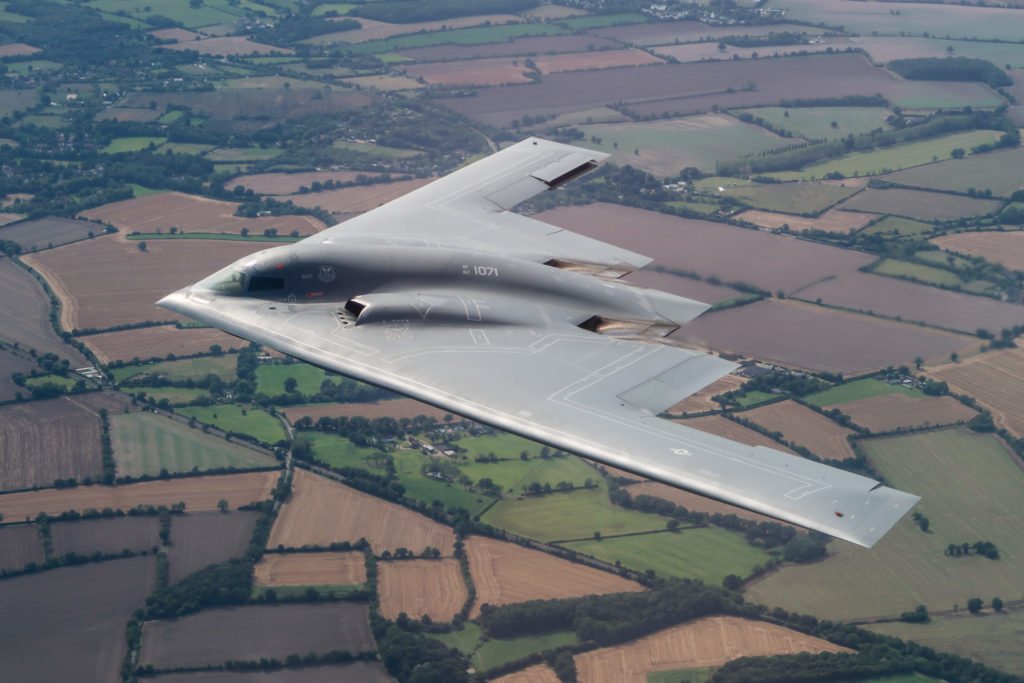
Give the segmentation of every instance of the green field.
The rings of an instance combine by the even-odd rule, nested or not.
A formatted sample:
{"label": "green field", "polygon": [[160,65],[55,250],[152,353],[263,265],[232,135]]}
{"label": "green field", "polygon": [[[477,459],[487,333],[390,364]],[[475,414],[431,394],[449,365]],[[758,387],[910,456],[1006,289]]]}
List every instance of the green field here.
{"label": "green field", "polygon": [[102,149],[103,153],[110,154],[140,151],[148,148],[151,146],[158,147],[166,142],[168,138],[160,137],[151,137],[142,136],[138,137],[128,137],[116,138],[110,142],[107,146]]}
{"label": "green field", "polygon": [[642,23],[648,22],[647,16],[637,13],[619,13],[615,14],[609,14],[573,17],[560,20],[559,23],[567,26],[574,31],[581,30],[587,30],[612,26]]}
{"label": "green field", "polygon": [[550,483],[553,488],[559,481],[568,481],[581,488],[588,478],[600,488],[604,486],[603,476],[584,460],[571,454],[567,456],[535,461],[539,464],[522,478],[516,485],[516,489],[522,493],[532,482]]}
{"label": "green field", "polygon": [[942,250],[923,249],[914,253],[913,259],[927,261],[933,263],[945,265],[950,265],[957,268],[967,267],[971,265],[970,260]]}
{"label": "green field", "polygon": [[874,378],[867,378],[841,384],[803,398],[805,402],[820,407],[828,407],[847,402],[890,393],[901,393],[916,397],[925,397],[922,391],[906,387],[901,384],[889,384],[885,381]]}
{"label": "green field", "polygon": [[304,597],[307,590],[313,587],[319,594],[333,594],[334,598],[344,599],[351,593],[361,593],[366,587],[362,584],[320,584],[316,585],[253,586],[250,596],[252,600],[261,600],[268,590],[274,590],[278,600],[298,599]]}
{"label": "green field", "polygon": [[331,11],[335,12],[339,15],[344,15],[357,5],[346,3],[324,3],[316,6],[312,13],[312,16],[321,16]]}
{"label": "green field", "polygon": [[[126,16],[142,21],[154,14],[162,15],[182,24],[186,28],[191,28],[232,22],[245,13],[230,6],[227,0],[205,0],[196,7],[178,0],[139,0],[135,2],[120,0],[92,0],[84,5],[117,16]],[[262,10],[269,13],[274,12],[270,7],[259,5]]]}
{"label": "green field", "polygon": [[286,438],[286,432],[278,419],[258,408],[245,408],[231,404],[220,404],[211,406],[190,406],[179,408],[176,412],[187,417],[194,417],[200,422],[214,426],[225,431],[245,434],[265,443],[273,444]]}
{"label": "green field", "polygon": [[315,459],[325,464],[335,467],[356,467],[380,474],[384,473],[383,468],[375,466],[367,460],[379,452],[376,448],[358,446],[348,439],[339,435],[309,430],[296,432],[296,436],[301,436],[309,439]]}
{"label": "green field", "polygon": [[754,390],[746,393],[736,399],[736,402],[743,408],[748,408],[770,400],[779,398],[778,394],[762,391]]}
{"label": "green field", "polygon": [[252,147],[248,148],[218,148],[211,151],[205,155],[208,160],[215,162],[250,162],[271,159],[282,154],[285,150],[278,148],[269,148]]}
{"label": "green field", "polygon": [[601,123],[578,126],[586,136],[578,142],[583,146],[613,155],[618,163],[631,165],[661,177],[675,177],[685,167],[694,166],[705,172],[714,171],[716,160],[752,154],[789,145],[792,141],[781,138],[758,127],[746,124],[726,115],[703,115],[636,123]]}
{"label": "green field", "polygon": [[888,233],[895,232],[901,235],[908,235],[921,234],[929,231],[933,229],[934,225],[924,222],[912,219],[895,216],[887,216],[865,228],[863,232],[867,234],[884,233]]}
{"label": "green field", "polygon": [[[1024,518],[1018,512],[1024,508],[1024,474],[997,438],[958,428],[860,441],[865,453],[889,485],[923,497],[915,509],[931,520],[928,534],[921,531],[908,515],[870,550],[836,540],[829,545],[829,557],[813,565],[787,567],[749,588],[747,599],[829,619],[874,618],[896,614],[923,604],[931,611],[951,610],[955,603],[963,607],[969,597],[1016,599],[1020,596],[1020,569],[1024,554]],[[1002,559],[992,560],[977,556],[951,557],[944,555],[948,544],[989,540],[997,546]]]}
{"label": "green field", "polygon": [[1019,169],[1024,165],[1024,147],[1014,147],[921,166],[885,176],[884,179],[898,184],[929,189],[964,192],[972,187],[980,191],[988,189],[997,197],[1007,197],[1020,187]]}
{"label": "green field", "polygon": [[418,155],[423,153],[417,150],[403,149],[368,143],[339,140],[333,142],[331,146],[336,149],[354,151],[375,156],[391,159],[398,158],[405,158]]}
{"label": "green field", "polygon": [[951,158],[951,151],[956,148],[967,150],[974,146],[997,141],[1002,133],[995,131],[981,130],[958,133],[866,152],[855,152],[839,158],[809,166],[799,171],[784,171],[765,174],[780,180],[795,180],[821,178],[830,173],[840,173],[847,177],[883,174]]}
{"label": "green field", "polygon": [[233,380],[236,374],[236,358],[232,355],[209,356],[148,364],[134,365],[129,365],[109,370],[117,383],[138,375],[166,375],[170,380],[193,379],[200,379],[209,374],[214,374],[225,380]]}
{"label": "green field", "polygon": [[133,193],[133,197],[136,198],[167,192],[167,190],[159,189],[151,189],[135,183],[129,183],[129,187],[131,187]]}
{"label": "green field", "polygon": [[405,486],[407,497],[433,504],[435,500],[440,500],[446,508],[452,506],[464,508],[473,515],[477,514],[493,502],[494,498],[466,490],[456,483],[448,482],[426,477],[421,472],[422,467],[429,459],[420,453],[406,450],[392,453],[400,482]]}
{"label": "green field", "polygon": [[[562,35],[567,32],[563,29],[549,24],[535,23],[521,23],[426,32],[413,34],[343,46],[345,50],[354,54],[366,54],[385,53],[401,49],[415,48],[446,44],[470,45],[507,42],[517,38],[529,36]],[[301,42],[320,44],[333,40],[328,36],[310,39]]]}
{"label": "green field", "polygon": [[859,192],[859,188],[803,182],[796,183],[766,184],[752,184],[728,188],[723,192],[715,192],[715,196],[732,196],[755,208],[794,214],[817,214]]}
{"label": "green field", "polygon": [[286,364],[261,364],[256,368],[257,386],[257,391],[272,396],[285,393],[284,383],[289,378],[294,378],[297,382],[296,390],[306,396],[313,396],[319,392],[322,382],[330,377],[325,371],[314,366],[303,363],[290,363]]}
{"label": "green field", "polygon": [[163,153],[169,151],[176,154],[182,154],[201,155],[213,149],[215,145],[196,143],[169,142],[160,145],[157,151]]}
{"label": "green field", "polygon": [[110,416],[110,434],[119,476],[158,475],[163,468],[172,473],[191,471],[194,467],[203,470],[221,467],[271,467],[279,464],[274,458],[220,438],[214,437],[175,421],[146,412],[127,413]]}
{"label": "green field", "polygon": [[[888,109],[881,107],[797,107],[791,108],[771,107],[737,110],[736,113],[745,112],[763,119],[776,128],[790,132],[796,136],[811,139],[833,139],[866,133],[878,128],[889,129],[886,119],[891,113]],[[831,122],[837,123],[836,127],[832,127]]]}
{"label": "green field", "polygon": [[747,544],[742,535],[711,527],[687,529],[676,533],[668,532],[663,533],[567,543],[565,546],[580,552],[639,571],[654,570],[658,576],[669,577],[696,578],[712,585],[720,585],[725,576],[734,574],[745,577],[751,574],[754,567],[767,561],[770,556],[764,551]]}
{"label": "green field", "polygon": [[539,635],[530,635],[512,639],[502,639],[496,638],[490,639],[478,648],[474,657],[483,671],[504,663],[525,657],[536,652],[540,652],[575,643],[577,639],[574,631],[555,631]]}
{"label": "green field", "polygon": [[704,683],[710,679],[713,669],[709,667],[695,667],[697,668],[680,669],[652,672],[647,674],[647,683]]}
{"label": "green field", "polygon": [[34,377],[28,377],[25,381],[25,387],[34,388],[49,383],[55,384],[66,390],[72,389],[80,378],[74,377],[48,374]]}
{"label": "green field", "polygon": [[885,258],[880,261],[872,270],[875,274],[899,277],[904,277],[931,284],[957,286],[964,284],[963,280],[955,273],[944,269],[917,263]]}
{"label": "green field", "polygon": [[6,64],[9,72],[24,76],[40,72],[54,71],[63,67],[63,64],[48,60],[26,60],[28,61],[11,62]]}
{"label": "green field", "polygon": [[209,396],[208,392],[202,389],[198,389],[173,387],[140,387],[138,388],[126,387],[127,391],[132,394],[143,392],[148,397],[158,401],[162,399],[167,399],[171,405],[180,405],[188,403],[202,396]]}
{"label": "green field", "polygon": [[708,215],[713,214],[721,208],[719,204],[715,203],[680,200],[666,202],[666,205],[675,208],[685,209]]}
{"label": "green field", "polygon": [[664,529],[667,520],[659,516],[620,508],[610,503],[606,490],[578,490],[570,493],[556,493],[540,496],[531,496],[503,500],[493,507],[482,517],[482,521],[524,536],[547,542],[592,537],[596,530],[604,536]]}
{"label": "green field", "polygon": [[482,628],[473,622],[464,622],[463,628],[446,633],[432,633],[430,636],[442,642],[448,647],[453,647],[466,654],[472,654],[478,648],[480,639],[483,634]]}

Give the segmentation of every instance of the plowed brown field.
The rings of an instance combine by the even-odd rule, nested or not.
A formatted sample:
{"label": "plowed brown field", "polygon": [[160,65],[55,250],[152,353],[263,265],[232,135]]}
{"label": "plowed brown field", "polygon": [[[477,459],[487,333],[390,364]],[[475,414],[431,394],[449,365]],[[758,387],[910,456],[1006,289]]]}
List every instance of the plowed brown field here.
{"label": "plowed brown field", "polygon": [[202,232],[240,234],[242,229],[247,228],[251,234],[262,234],[266,228],[274,228],[283,236],[296,230],[302,235],[310,235],[327,227],[317,219],[310,216],[268,216],[256,218],[248,218],[233,216],[239,204],[176,192],[165,192],[108,204],[83,212],[81,216],[106,222],[114,225],[124,232],[155,233],[159,231],[168,232],[172,226],[189,233]]}
{"label": "plowed brown field", "polygon": [[212,345],[217,344],[225,350],[242,347],[246,342],[234,336],[213,328],[179,328],[168,325],[119,331],[87,336],[80,338],[97,356],[101,362],[106,364],[116,360],[130,360],[136,357],[143,359],[156,358],[164,359],[172,353],[179,357],[208,351]]}
{"label": "plowed brown field", "polygon": [[470,616],[474,617],[480,613],[480,606],[486,603],[495,606],[537,599],[547,599],[643,590],[642,586],[619,576],[578,564],[518,545],[489,538],[472,536],[466,542],[471,574],[477,591],[477,599]]}
{"label": "plowed brown field", "polygon": [[952,363],[927,371],[935,379],[946,381],[954,392],[968,394],[992,411],[994,422],[1018,437],[1024,437],[1024,348],[1015,348],[979,354],[958,363]]}
{"label": "plowed brown field", "polygon": [[674,421],[683,425],[752,446],[763,446],[790,453],[790,450],[766,436],[726,418],[716,415],[706,416]]}
{"label": "plowed brown field", "polygon": [[282,200],[292,200],[297,206],[312,207],[318,206],[336,215],[358,213],[369,211],[410,192],[430,182],[435,178],[416,179],[353,187],[294,196],[277,197]]}
{"label": "plowed brown field", "polygon": [[972,256],[979,255],[990,261],[1000,263],[1012,269],[1019,270],[1024,270],[1024,232],[1006,232],[993,231],[989,232],[970,232],[945,235],[929,240],[942,249]]}
{"label": "plowed brown field", "polygon": [[389,619],[395,619],[402,611],[415,620],[427,614],[433,621],[449,621],[462,608],[467,596],[466,587],[462,577],[458,561],[452,558],[439,560],[422,559],[379,563],[379,574],[378,591],[381,615]]}
{"label": "plowed brown field", "polygon": [[735,217],[762,227],[771,228],[780,228],[786,224],[792,231],[815,230],[830,232],[851,232],[862,228],[879,216],[876,214],[847,211],[832,209],[815,218],[794,215],[760,210],[748,210]]}
{"label": "plowed brown field", "polygon": [[364,555],[360,552],[346,552],[299,553],[289,554],[265,554],[254,570],[255,584],[261,586],[334,585],[360,584],[366,582],[366,575]]}
{"label": "plowed brown field", "polygon": [[787,400],[760,407],[745,412],[740,415],[772,431],[781,431],[786,440],[809,449],[820,458],[838,460],[856,457],[846,437],[854,432],[850,429],[841,426],[824,416],[791,400]]}
{"label": "plowed brown field", "polygon": [[575,660],[580,680],[590,683],[646,683],[646,676],[649,672],[683,668],[719,666],[733,659],[745,656],[768,656],[782,654],[833,652],[850,652],[846,648],[781,627],[763,622],[723,616],[704,618],[655,633],[627,644],[610,648],[604,648],[577,655]]}
{"label": "plowed brown field", "polygon": [[453,552],[454,534],[452,530],[417,513],[397,505],[355,490],[334,481],[297,469],[293,481],[293,489],[291,499],[282,507],[269,539],[268,546],[300,547],[304,545],[328,545],[333,542],[356,541],[365,536],[376,554],[404,547],[419,554],[427,545],[440,549],[444,555]]}
{"label": "plowed brown field", "polygon": [[899,393],[891,393],[852,401],[833,406],[851,417],[855,423],[876,432],[884,432],[894,430],[900,427],[913,427],[945,425],[969,420],[978,413],[953,398],[947,396],[937,397],[914,397]]}
{"label": "plowed brown field", "polygon": [[49,489],[0,495],[0,513],[9,521],[33,518],[40,512],[55,515],[68,510],[82,511],[91,508],[100,510],[105,507],[126,510],[141,504],[169,506],[178,502],[185,502],[188,511],[217,509],[219,499],[226,499],[231,508],[268,498],[278,476],[278,472],[255,472],[240,474],[176,479],[163,481],[154,481],[110,487],[104,486],[81,486],[70,489]]}

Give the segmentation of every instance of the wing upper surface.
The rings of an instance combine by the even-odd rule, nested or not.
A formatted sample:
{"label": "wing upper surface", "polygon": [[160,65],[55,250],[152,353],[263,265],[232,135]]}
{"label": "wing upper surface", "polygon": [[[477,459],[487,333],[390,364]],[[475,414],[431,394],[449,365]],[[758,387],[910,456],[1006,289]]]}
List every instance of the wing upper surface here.
{"label": "wing upper surface", "polygon": [[217,298],[198,302],[179,292],[163,302],[170,308],[320,366],[403,393],[463,415],[626,470],[868,546],[872,545],[916,502],[917,497],[884,487],[874,480],[765,447],[749,447],[657,417],[656,413],[731,370],[734,365],[715,357],[668,346],[618,339],[570,328],[548,329],[517,326],[427,326],[399,320],[356,326],[343,324],[334,306],[269,305],[250,299]]}

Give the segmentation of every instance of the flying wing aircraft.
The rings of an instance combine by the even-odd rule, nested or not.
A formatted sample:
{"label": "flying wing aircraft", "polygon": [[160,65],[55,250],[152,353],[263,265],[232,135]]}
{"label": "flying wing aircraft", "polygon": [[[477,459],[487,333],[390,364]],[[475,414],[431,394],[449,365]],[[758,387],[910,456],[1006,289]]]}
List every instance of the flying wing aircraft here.
{"label": "flying wing aircraft", "polygon": [[609,155],[535,138],[520,142],[380,207],[299,242],[261,251],[159,301],[161,306],[332,371],[393,390],[456,413],[596,461],[870,547],[919,499],[867,478],[762,446],[750,447],[656,417],[662,411],[734,369],[733,362],[662,342],[662,337],[708,309],[707,304],[622,282],[618,278],[649,263],[650,258],[510,212],[513,207],[537,193],[552,190],[598,166]]}

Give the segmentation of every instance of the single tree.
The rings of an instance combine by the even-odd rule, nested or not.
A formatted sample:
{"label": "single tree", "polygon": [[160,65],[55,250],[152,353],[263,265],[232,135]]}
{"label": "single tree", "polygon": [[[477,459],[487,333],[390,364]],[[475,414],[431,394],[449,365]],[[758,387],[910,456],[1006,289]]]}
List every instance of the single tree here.
{"label": "single tree", "polygon": [[973,614],[980,612],[983,606],[983,601],[979,598],[972,598],[968,600],[967,605],[969,612]]}

